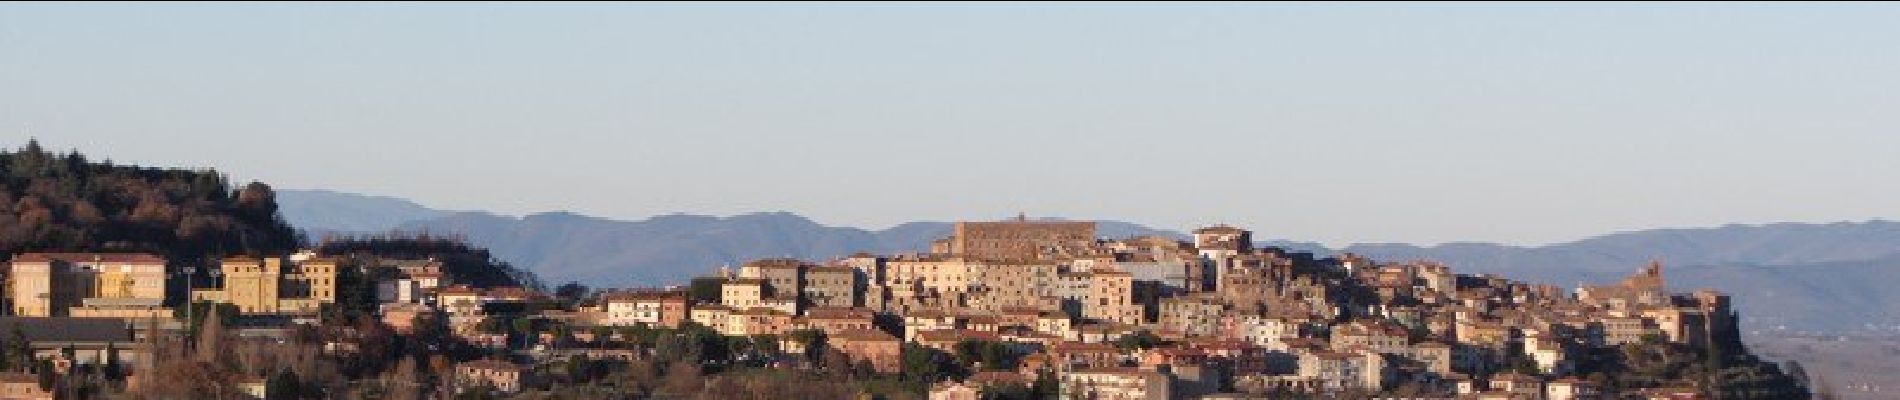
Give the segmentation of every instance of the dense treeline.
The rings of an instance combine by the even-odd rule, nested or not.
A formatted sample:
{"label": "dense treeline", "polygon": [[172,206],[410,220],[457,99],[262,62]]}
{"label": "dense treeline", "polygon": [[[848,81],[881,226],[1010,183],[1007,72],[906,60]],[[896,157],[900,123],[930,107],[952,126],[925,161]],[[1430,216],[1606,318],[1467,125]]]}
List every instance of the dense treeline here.
{"label": "dense treeline", "polygon": [[[235,189],[218,171],[137,167],[90,160],[77,152],[58,154],[47,151],[36,141],[29,141],[22,149],[0,152],[0,258],[26,252],[146,252],[164,255],[174,265],[210,266],[219,258],[232,255],[270,256],[287,254],[308,242],[279,215],[275,192],[267,184],[252,182]],[[383,236],[335,239],[322,244],[325,253],[403,259],[436,258],[456,280],[480,287],[513,286],[540,288],[533,276],[494,258],[486,249],[469,246],[455,237],[394,234]],[[197,278],[202,284],[210,268],[200,268]],[[172,284],[170,290],[182,290],[183,284]]]}
{"label": "dense treeline", "polygon": [[77,152],[53,155],[34,141],[29,141],[22,149],[0,153],[0,255],[32,251],[129,251],[161,253],[176,262],[193,262],[225,254],[280,254],[296,247],[301,241],[295,230],[278,215],[275,195],[269,186],[254,182],[234,190],[225,176],[214,170],[165,169],[115,165],[109,162],[93,162]]}
{"label": "dense treeline", "polygon": [[350,316],[326,313],[322,325],[295,325],[286,340],[242,337],[225,328],[224,318],[205,318],[194,337],[155,331],[147,333],[143,349],[152,353],[135,368],[146,373],[123,385],[111,380],[94,384],[75,382],[81,398],[196,399],[232,398],[243,381],[261,379],[266,382],[270,399],[320,399],[343,398],[405,399],[432,398],[426,394],[447,392],[452,383],[451,365],[484,356],[484,352],[451,335],[443,319],[435,316],[418,317],[411,334],[399,334],[371,316]]}
{"label": "dense treeline", "polygon": [[404,233],[399,232],[381,235],[334,237],[326,238],[316,247],[321,254],[403,260],[435,259],[443,264],[444,273],[452,276],[457,283],[464,283],[481,288],[516,286],[540,290],[544,288],[531,273],[516,268],[494,257],[487,249],[469,245],[460,238],[434,235],[427,233]]}

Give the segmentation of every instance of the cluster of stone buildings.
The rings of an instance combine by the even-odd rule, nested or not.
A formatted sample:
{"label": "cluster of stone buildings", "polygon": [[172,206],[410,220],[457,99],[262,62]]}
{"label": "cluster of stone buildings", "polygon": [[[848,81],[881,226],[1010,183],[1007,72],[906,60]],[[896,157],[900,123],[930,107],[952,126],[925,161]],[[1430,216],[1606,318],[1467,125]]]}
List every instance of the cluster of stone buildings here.
{"label": "cluster of stone buildings", "polygon": [[[997,385],[1029,382],[1044,374],[1056,375],[1063,398],[1117,399],[1236,398],[1271,393],[1380,392],[1407,386],[1461,398],[1592,399],[1606,396],[1577,370],[1586,351],[1652,339],[1708,347],[1736,329],[1727,296],[1713,291],[1667,293],[1660,265],[1651,264],[1620,284],[1566,290],[1483,275],[1463,275],[1431,262],[1379,262],[1351,255],[1327,258],[1254,245],[1250,231],[1225,225],[1197,229],[1190,242],[1163,237],[1099,239],[1093,223],[1018,220],[957,223],[952,236],[935,242],[927,253],[888,255],[859,254],[821,262],[787,259],[757,259],[717,272],[715,297],[682,288],[607,291],[576,308],[548,308],[546,295],[519,288],[476,288],[454,283],[434,260],[381,260],[372,265],[309,253],[267,258],[234,257],[223,261],[211,286],[187,290],[192,301],[231,304],[241,315],[305,320],[339,299],[339,272],[355,267],[373,286],[381,319],[400,333],[428,317],[442,318],[452,333],[479,345],[514,350],[557,341],[548,337],[516,344],[496,321],[543,318],[578,327],[677,327],[691,322],[730,336],[779,335],[782,348],[797,351],[788,334],[805,329],[825,332],[827,345],[883,373],[899,373],[905,342],[951,352],[960,341],[975,340],[1003,343],[1022,360],[1014,370],[989,370],[932,388],[932,399],[977,399]],[[162,258],[150,255],[33,253],[14,256],[5,271],[5,309],[15,316],[54,319],[163,320],[175,314],[166,305],[166,282],[176,278]],[[464,386],[511,391],[521,388],[527,366],[483,359],[456,367]],[[137,358],[103,332],[85,349],[49,348],[51,354],[87,354],[82,362]],[[1151,348],[1131,348],[1117,343],[1137,334],[1160,344]],[[633,353],[587,354],[591,357],[636,357]]]}
{"label": "cluster of stone buildings", "polygon": [[[690,321],[731,336],[780,335],[803,329],[824,330],[835,347],[888,373],[897,371],[902,342],[947,350],[963,339],[1003,342],[1025,356],[1022,368],[1005,377],[992,372],[936,388],[936,398],[977,398],[989,383],[1033,379],[1040,371],[1058,374],[1066,398],[1133,399],[1187,398],[1238,393],[1384,391],[1407,385],[1473,398],[1598,398],[1605,395],[1576,372],[1578,357],[1588,349],[1658,339],[1704,347],[1736,322],[1725,295],[1711,291],[1677,294],[1665,292],[1660,266],[1652,264],[1621,284],[1566,290],[1487,276],[1461,275],[1433,262],[1378,262],[1350,255],[1328,258],[1254,246],[1251,232],[1226,225],[1195,230],[1192,242],[1159,237],[1098,240],[1092,223],[1019,220],[957,223],[953,236],[937,241],[930,253],[883,256],[860,254],[820,263],[767,258],[720,270],[718,303],[692,303],[684,290],[632,292],[607,296],[593,312],[600,324],[673,326]],[[1127,351],[1113,344],[1139,331],[1158,336],[1166,346]],[[901,331],[876,329],[879,315],[903,321]]]}

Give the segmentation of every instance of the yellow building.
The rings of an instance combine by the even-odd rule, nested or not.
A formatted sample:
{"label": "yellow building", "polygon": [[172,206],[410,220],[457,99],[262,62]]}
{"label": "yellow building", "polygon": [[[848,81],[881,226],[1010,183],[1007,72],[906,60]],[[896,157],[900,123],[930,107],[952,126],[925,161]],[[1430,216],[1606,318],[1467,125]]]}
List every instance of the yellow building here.
{"label": "yellow building", "polygon": [[162,307],[165,296],[165,258],[150,254],[112,253],[26,253],[15,257],[8,265],[7,278],[8,297],[14,315],[36,317],[61,316],[86,316],[147,317],[154,314],[169,316],[169,310]]}
{"label": "yellow building", "polygon": [[53,393],[40,387],[38,377],[32,374],[13,372],[0,373],[0,399],[43,399],[50,400],[55,399]]}
{"label": "yellow building", "polygon": [[886,265],[886,281],[881,284],[886,287],[889,298],[886,311],[901,312],[925,308],[953,308],[965,306],[965,295],[971,286],[973,273],[981,263],[960,257],[932,256],[904,257],[888,261]]}
{"label": "yellow building", "polygon": [[316,257],[311,253],[305,252],[282,258],[267,258],[235,257],[224,260],[222,264],[223,284],[221,288],[192,290],[193,300],[233,304],[241,314],[311,314],[319,311],[321,305],[334,303],[336,298],[336,278],[340,265],[337,259]]}
{"label": "yellow building", "polygon": [[736,278],[724,282],[721,287],[721,299],[722,305],[734,309],[746,309],[765,306],[767,281],[761,278]]}

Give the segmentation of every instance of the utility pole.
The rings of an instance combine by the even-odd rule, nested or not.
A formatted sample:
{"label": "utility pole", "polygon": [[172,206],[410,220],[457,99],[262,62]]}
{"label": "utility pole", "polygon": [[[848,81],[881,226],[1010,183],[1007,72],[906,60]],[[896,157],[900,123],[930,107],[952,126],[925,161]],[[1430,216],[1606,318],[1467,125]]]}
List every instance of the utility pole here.
{"label": "utility pole", "polygon": [[185,266],[182,270],[185,281],[184,307],[186,312],[185,331],[187,334],[187,340],[192,339],[195,326],[195,321],[193,317],[193,310],[195,303],[191,293],[193,288],[192,279],[197,270],[196,266]]}

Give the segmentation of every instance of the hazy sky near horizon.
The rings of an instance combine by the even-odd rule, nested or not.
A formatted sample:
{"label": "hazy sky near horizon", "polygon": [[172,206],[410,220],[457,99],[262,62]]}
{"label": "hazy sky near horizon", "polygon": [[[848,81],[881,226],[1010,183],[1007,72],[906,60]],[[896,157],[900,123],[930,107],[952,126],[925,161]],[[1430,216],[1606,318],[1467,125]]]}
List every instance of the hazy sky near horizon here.
{"label": "hazy sky near horizon", "polygon": [[674,4],[0,4],[0,146],[17,147],[31,134],[48,146],[127,163],[216,169],[283,188],[320,188],[407,198],[432,207],[519,213],[558,210],[629,219],[679,212],[723,215],[784,209],[833,225],[881,228],[911,220],[996,219],[1017,214],[1117,219],[1179,230],[1220,221],[1253,228],[1259,237],[1344,243],[1473,240],[1536,245],[1621,230],[1785,221],[1822,222],[1900,217],[1900,6],[1888,4],[1515,4],[1138,4],[1058,5]]}

